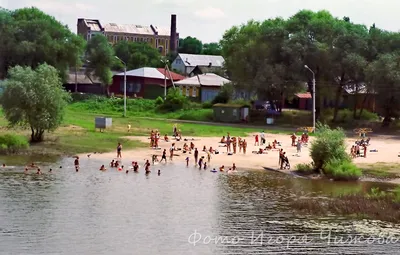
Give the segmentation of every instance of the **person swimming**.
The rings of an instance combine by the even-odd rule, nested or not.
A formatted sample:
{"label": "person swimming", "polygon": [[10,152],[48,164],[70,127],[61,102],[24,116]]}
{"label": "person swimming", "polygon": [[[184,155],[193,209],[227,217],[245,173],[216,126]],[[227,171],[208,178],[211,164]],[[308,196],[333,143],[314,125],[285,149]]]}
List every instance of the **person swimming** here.
{"label": "person swimming", "polygon": [[160,168],[158,171],[158,176],[160,176],[161,172]]}
{"label": "person swimming", "polygon": [[105,171],[106,169],[104,165],[102,165],[99,170],[101,171]]}
{"label": "person swimming", "polygon": [[25,174],[28,174],[28,168],[26,167],[24,171]]}
{"label": "person swimming", "polygon": [[137,162],[135,162],[133,166],[133,168],[134,172],[138,172],[139,166]]}
{"label": "person swimming", "polygon": [[145,170],[146,174],[150,173],[151,172],[150,169],[150,165],[149,160],[147,160],[144,166],[145,166]]}
{"label": "person swimming", "polygon": [[40,168],[37,169],[37,174],[40,174],[38,175],[42,174]]}
{"label": "person swimming", "polygon": [[3,162],[2,167],[6,167],[6,163],[5,165]]}
{"label": "person swimming", "polygon": [[52,169],[50,168],[49,172],[52,173]]}

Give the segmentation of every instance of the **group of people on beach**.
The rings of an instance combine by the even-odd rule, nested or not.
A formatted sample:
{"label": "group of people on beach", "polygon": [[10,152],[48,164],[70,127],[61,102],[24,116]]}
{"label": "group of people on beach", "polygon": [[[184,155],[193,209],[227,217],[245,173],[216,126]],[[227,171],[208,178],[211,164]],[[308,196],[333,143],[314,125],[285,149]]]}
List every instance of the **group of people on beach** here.
{"label": "group of people on beach", "polygon": [[[239,149],[239,153],[243,151],[244,154],[246,154],[247,148],[247,142],[246,140],[241,138],[242,137],[235,138],[237,137],[231,137],[229,132],[228,132],[226,137],[224,136],[222,137],[220,143],[224,144],[226,144],[222,146],[227,148],[227,152],[229,155],[236,154],[237,150],[237,146]],[[232,150],[231,148],[232,145]],[[232,151],[233,148],[233,153]]]}

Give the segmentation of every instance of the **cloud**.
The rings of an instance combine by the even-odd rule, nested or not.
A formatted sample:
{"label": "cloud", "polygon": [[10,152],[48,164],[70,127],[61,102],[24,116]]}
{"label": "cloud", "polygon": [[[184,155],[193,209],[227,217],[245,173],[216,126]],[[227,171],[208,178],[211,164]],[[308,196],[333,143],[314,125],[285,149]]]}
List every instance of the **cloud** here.
{"label": "cloud", "polygon": [[177,7],[184,7],[192,5],[194,2],[195,4],[195,0],[154,0],[154,3],[160,5],[167,5],[172,6],[170,5]]}
{"label": "cloud", "polygon": [[225,13],[220,9],[212,7],[209,7],[195,11],[195,15],[198,17],[205,19],[219,19],[224,17],[225,15]]}

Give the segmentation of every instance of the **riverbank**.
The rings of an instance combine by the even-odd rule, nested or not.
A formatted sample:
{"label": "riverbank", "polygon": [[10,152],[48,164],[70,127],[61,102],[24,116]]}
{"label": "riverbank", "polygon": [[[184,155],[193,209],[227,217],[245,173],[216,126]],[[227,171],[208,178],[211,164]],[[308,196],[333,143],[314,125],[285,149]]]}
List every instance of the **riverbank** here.
{"label": "riverbank", "polygon": [[[165,148],[169,157],[169,149],[174,142],[176,147],[181,149],[186,142],[189,146],[192,141],[200,152],[199,155],[206,158],[207,153],[202,151],[203,147],[217,149],[221,152],[217,155],[213,154],[211,158],[210,166],[217,168],[224,164],[226,170],[234,164],[240,169],[250,169],[261,170],[265,167],[271,169],[279,169],[279,155],[278,150],[272,150],[267,152],[267,154],[259,154],[253,153],[263,147],[254,145],[255,138],[253,137],[256,133],[240,136],[248,142],[247,154],[243,154],[243,152],[232,155],[228,155],[226,149],[223,144],[219,143],[222,137],[216,137],[184,136],[184,140],[178,141],[172,140],[166,143],[162,138],[159,144],[160,149],[156,150],[148,147],[150,142],[149,137],[141,136],[126,136],[122,138],[140,142],[148,146],[131,150],[127,149],[123,150],[124,163],[137,160],[151,159],[152,155],[156,155],[161,159],[162,152]],[[400,165],[400,158],[397,151],[397,141],[388,136],[376,136],[371,140],[366,159],[362,157],[354,159],[354,163],[364,170],[365,177],[388,181],[395,183],[400,184],[400,179],[395,176],[400,175],[400,169],[395,167]],[[267,144],[275,140],[282,143],[278,148],[283,148],[289,159],[292,171],[297,164],[310,163],[312,160],[309,154],[309,149],[307,145],[303,147],[301,153],[297,154],[297,149],[291,145],[290,134],[273,134],[265,133]],[[195,164],[193,153],[183,153],[182,150],[176,150],[174,156],[173,162],[185,162],[186,157],[190,157],[190,164]],[[94,155],[94,157],[113,159],[116,157],[116,152],[111,152],[98,155]],[[349,148],[356,140],[356,138],[348,138],[346,141]],[[282,170],[283,173],[290,173],[290,170]],[[377,152],[370,152],[370,150],[377,150]],[[310,136],[310,142],[314,139]]]}

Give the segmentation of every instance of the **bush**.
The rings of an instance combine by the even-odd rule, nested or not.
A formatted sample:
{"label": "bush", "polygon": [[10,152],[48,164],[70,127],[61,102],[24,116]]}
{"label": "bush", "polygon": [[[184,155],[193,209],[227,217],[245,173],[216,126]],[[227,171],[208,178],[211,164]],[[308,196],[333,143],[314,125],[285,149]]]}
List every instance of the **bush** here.
{"label": "bush", "polygon": [[299,163],[301,164],[297,164],[296,167],[297,171],[303,174],[309,174],[314,173],[314,169],[312,165],[310,164],[305,164]]}
{"label": "bush", "polygon": [[[70,107],[76,111],[89,111],[95,113],[108,113],[123,112],[124,104],[124,100],[120,98],[109,98],[96,96],[86,100],[73,103]],[[153,111],[157,108],[156,101],[158,100],[140,99],[127,99],[127,112],[136,112]]]}
{"label": "bush", "polygon": [[184,108],[188,103],[189,102],[187,98],[181,93],[180,89],[176,88],[172,88],[168,90],[168,93],[166,99],[163,104],[159,106],[159,109],[165,111],[176,111]]}
{"label": "bush", "polygon": [[26,137],[12,134],[5,134],[0,136],[0,152],[8,154],[9,153],[16,153],[20,151],[29,147],[29,145],[28,141]]}
{"label": "bush", "polygon": [[222,103],[225,104],[229,102],[231,100],[233,92],[233,87],[229,84],[225,84],[221,89],[220,91],[214,99],[213,98],[212,104]]}
{"label": "bush", "polygon": [[[353,111],[349,109],[343,109],[338,111],[337,122],[340,123],[349,123],[354,122],[353,113]],[[359,119],[356,120],[375,121],[379,120],[379,116],[375,113],[370,112],[364,109]],[[333,115],[334,111],[332,108],[328,108],[323,111],[320,118],[322,122],[329,122],[333,119]],[[357,117],[359,113],[359,110],[357,110]]]}
{"label": "bush", "polygon": [[333,178],[333,179],[338,181],[343,180],[341,181],[357,180],[361,177],[362,173],[361,169],[360,169],[349,160],[344,160],[332,159],[334,160],[329,161],[324,168],[324,171],[327,176]]}
{"label": "bush", "polygon": [[163,104],[164,103],[164,99],[163,98],[159,96],[159,97],[156,98],[155,103],[158,107],[159,106]]}
{"label": "bush", "polygon": [[205,109],[211,109],[213,106],[212,102],[208,101],[206,103],[205,101],[202,105],[202,108]]}
{"label": "bush", "polygon": [[316,170],[324,170],[324,166],[329,162],[333,160],[346,161],[351,161],[349,156],[346,152],[345,139],[345,134],[341,128],[332,129],[331,130],[329,126],[318,123],[316,128],[316,132],[315,134],[316,138],[311,144],[310,155],[313,160],[314,164]]}

